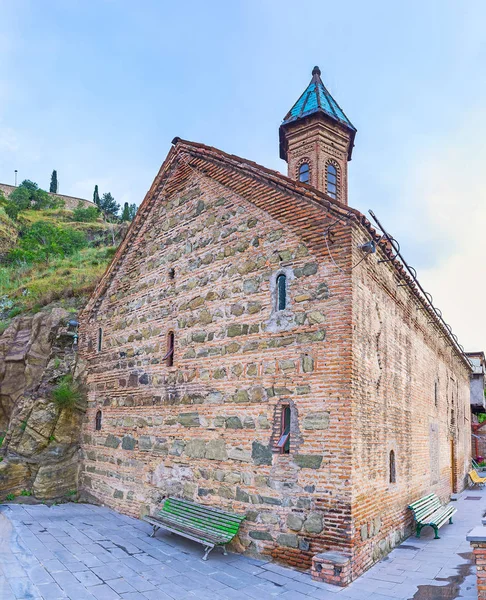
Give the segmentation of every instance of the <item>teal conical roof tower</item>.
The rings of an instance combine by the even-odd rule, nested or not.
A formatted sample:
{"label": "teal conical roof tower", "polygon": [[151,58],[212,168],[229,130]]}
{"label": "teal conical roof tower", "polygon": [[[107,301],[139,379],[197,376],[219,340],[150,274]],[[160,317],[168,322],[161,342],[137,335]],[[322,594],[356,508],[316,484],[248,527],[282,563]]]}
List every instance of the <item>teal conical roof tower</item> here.
{"label": "teal conical roof tower", "polygon": [[350,160],[355,136],[357,130],[327,89],[324,84],[321,78],[321,72],[318,66],[315,66],[312,71],[312,78],[308,86],[286,115],[280,127],[280,157],[287,161],[287,146],[284,131],[294,124],[311,117],[320,116],[338,124],[348,130],[351,140],[348,159]]}
{"label": "teal conical roof tower", "polygon": [[322,82],[320,69],[316,65],[312,72],[312,79],[307,88],[287,114],[284,119],[282,124],[284,125],[316,113],[321,112],[348,127],[353,131],[357,131],[348,118],[326,88]]}

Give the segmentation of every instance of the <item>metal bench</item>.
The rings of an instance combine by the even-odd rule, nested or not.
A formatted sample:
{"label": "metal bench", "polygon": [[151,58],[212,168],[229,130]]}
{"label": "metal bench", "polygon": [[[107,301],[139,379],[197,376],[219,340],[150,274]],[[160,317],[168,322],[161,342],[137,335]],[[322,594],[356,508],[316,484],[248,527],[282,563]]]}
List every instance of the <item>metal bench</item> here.
{"label": "metal bench", "polygon": [[483,487],[486,483],[486,477],[482,477],[478,474],[476,470],[472,469],[474,470],[469,471],[468,475],[471,481],[473,486]]}
{"label": "metal bench", "polygon": [[227,555],[226,546],[237,534],[241,523],[246,517],[241,515],[231,513],[178,498],[170,497],[164,501],[161,509],[153,516],[147,516],[143,519],[153,526],[152,538],[158,529],[162,528],[172,533],[180,535],[204,545],[205,549],[203,560],[207,560],[209,552],[216,546],[222,546],[224,555]]}
{"label": "metal bench", "polygon": [[445,506],[441,505],[440,501],[436,494],[432,493],[423,497],[417,501],[407,506],[413,513],[416,523],[416,536],[419,537],[423,527],[430,526],[434,529],[435,535],[435,539],[439,539],[438,529],[448,521],[452,524],[452,517],[458,510],[451,504]]}

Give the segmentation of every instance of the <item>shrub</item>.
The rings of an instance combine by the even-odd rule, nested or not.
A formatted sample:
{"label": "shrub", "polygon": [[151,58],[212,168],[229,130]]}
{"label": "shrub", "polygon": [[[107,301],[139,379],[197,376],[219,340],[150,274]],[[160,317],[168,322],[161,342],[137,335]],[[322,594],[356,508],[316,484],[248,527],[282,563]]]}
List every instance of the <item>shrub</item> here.
{"label": "shrub", "polygon": [[13,220],[17,220],[18,216],[19,213],[21,209],[19,207],[16,203],[9,201],[7,201],[4,206],[4,209],[7,215]]}
{"label": "shrub", "polygon": [[27,263],[36,262],[44,262],[48,263],[53,257],[63,257],[72,254],[87,245],[87,240],[85,235],[81,232],[69,228],[65,228],[45,222],[37,221],[25,230],[19,240],[18,247],[8,253],[9,260],[13,262]]}
{"label": "shrub", "polygon": [[13,501],[15,498],[15,494],[11,493],[10,493],[6,495],[5,499],[8,501]]}
{"label": "shrub", "polygon": [[38,210],[59,207],[59,199],[51,196],[45,191],[40,188],[36,183],[29,180],[25,180],[9,195],[9,202],[17,206],[19,211],[31,208]]}
{"label": "shrub", "polygon": [[28,490],[24,489],[23,488],[20,495],[26,497],[32,496],[32,492]]}
{"label": "shrub", "polygon": [[82,399],[82,394],[78,384],[73,379],[72,374],[68,374],[63,377],[52,391],[52,400],[62,409],[72,409],[76,404],[76,403]]}
{"label": "shrub", "polygon": [[89,207],[84,207],[83,203],[80,202],[77,207],[73,212],[72,220],[78,222],[95,222],[98,218],[100,213],[99,209],[95,206]]}

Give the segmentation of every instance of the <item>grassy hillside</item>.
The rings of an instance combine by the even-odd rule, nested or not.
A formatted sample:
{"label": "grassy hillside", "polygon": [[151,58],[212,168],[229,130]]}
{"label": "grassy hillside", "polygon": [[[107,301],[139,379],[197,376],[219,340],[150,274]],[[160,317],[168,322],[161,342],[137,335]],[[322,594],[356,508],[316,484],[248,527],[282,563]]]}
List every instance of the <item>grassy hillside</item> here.
{"label": "grassy hillside", "polygon": [[[82,307],[110,262],[117,247],[126,232],[127,224],[105,222],[100,215],[90,222],[79,221],[75,212],[61,208],[21,211],[13,221],[0,205],[0,335],[16,315],[27,312],[36,312],[52,305],[61,305],[74,312]],[[53,231],[55,235],[54,241],[48,237]]]}

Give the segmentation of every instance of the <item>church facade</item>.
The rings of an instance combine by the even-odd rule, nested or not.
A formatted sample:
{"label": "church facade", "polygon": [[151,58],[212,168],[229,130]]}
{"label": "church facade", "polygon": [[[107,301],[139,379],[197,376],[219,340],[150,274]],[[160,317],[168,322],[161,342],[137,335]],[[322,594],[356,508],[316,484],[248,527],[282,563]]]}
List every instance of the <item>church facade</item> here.
{"label": "church facade", "polygon": [[235,550],[271,557],[299,568],[309,567],[315,553],[337,550],[350,559],[351,579],[358,576],[411,532],[411,515],[406,506],[432,490],[444,500],[464,487],[470,462],[469,364],[458,344],[409,277],[389,243],[362,214],[347,205],[347,166],[352,154],[356,130],[325,87],[316,66],[311,82],[280,126],[280,154],[288,163],[288,177],[214,148],[176,138],[125,239],[85,309],[81,322],[80,353],[86,365],[89,405],[83,429],[81,485],[86,497],[137,517],[154,511],[165,496],[177,496],[246,514]]}

